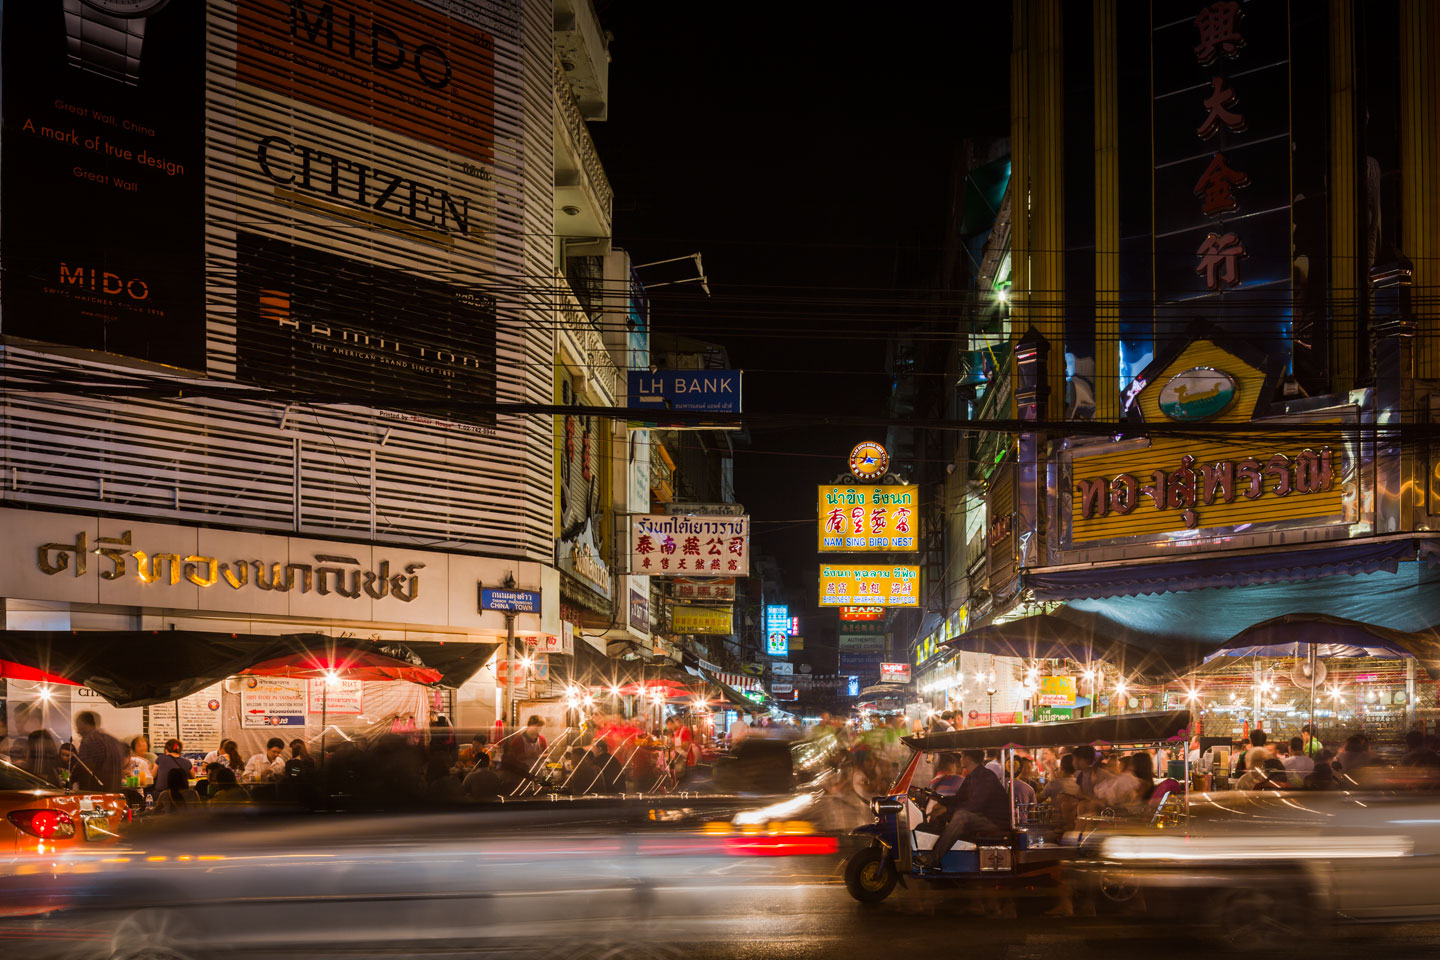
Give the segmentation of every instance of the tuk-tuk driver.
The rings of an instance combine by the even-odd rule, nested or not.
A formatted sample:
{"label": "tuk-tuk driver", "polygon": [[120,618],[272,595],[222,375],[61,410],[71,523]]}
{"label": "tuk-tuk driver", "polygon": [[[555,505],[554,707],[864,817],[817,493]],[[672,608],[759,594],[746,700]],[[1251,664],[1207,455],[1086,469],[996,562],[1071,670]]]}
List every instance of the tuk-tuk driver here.
{"label": "tuk-tuk driver", "polygon": [[946,798],[941,802],[950,815],[932,850],[917,854],[917,860],[922,866],[931,867],[939,865],[946,853],[961,837],[1003,831],[1009,828],[1011,815],[1010,798],[999,777],[986,767],[985,753],[980,750],[961,751],[960,764],[965,778],[953,798]]}

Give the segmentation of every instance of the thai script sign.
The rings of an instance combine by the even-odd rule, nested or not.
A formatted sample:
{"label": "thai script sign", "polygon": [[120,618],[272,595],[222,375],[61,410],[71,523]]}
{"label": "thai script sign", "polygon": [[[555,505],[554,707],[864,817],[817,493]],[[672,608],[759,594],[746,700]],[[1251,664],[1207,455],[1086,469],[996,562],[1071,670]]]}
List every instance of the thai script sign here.
{"label": "thai script sign", "polygon": [[[1327,446],[1280,452],[1259,450],[1255,441],[1181,446],[1171,444],[1159,450],[1077,458],[1073,465],[1072,540],[1083,541],[1174,530],[1207,528],[1342,514],[1343,485],[1339,473],[1341,456]],[[1167,453],[1176,456],[1171,462],[1160,459]]]}
{"label": "thai script sign", "polygon": [[700,635],[728,635],[733,633],[731,608],[676,605],[672,607],[671,618],[672,631],[677,634]]}
{"label": "thai script sign", "polygon": [[529,591],[481,588],[480,593],[480,609],[485,610],[492,610],[504,612],[517,612],[532,613],[541,612],[541,595],[539,591]]}
{"label": "thai script sign", "polygon": [[882,683],[909,683],[911,679],[911,666],[906,663],[891,663],[881,662],[880,667],[880,677]]}
{"label": "thai script sign", "polygon": [[96,537],[92,549],[87,533],[79,532],[74,541],[41,543],[36,550],[37,565],[42,573],[53,576],[73,569],[74,577],[85,576],[91,555],[99,556],[99,578],[112,581],[133,577],[143,583],[178,585],[182,579],[204,589],[224,585],[235,591],[246,590],[333,594],[352,599],[367,596],[375,600],[389,596],[408,603],[419,597],[422,563],[407,563],[401,572],[392,574],[390,560],[381,560],[374,570],[362,570],[358,559],[337,554],[313,554],[314,563],[285,562],[157,552],[153,554],[141,549],[133,549],[131,530],[114,537]]}
{"label": "thai script sign", "polygon": [[821,564],[819,580],[819,601],[821,606],[836,606],[857,604],[906,607],[918,606],[920,567],[911,565],[865,565]]}
{"label": "thai script sign", "polygon": [[918,549],[917,532],[918,487],[911,485],[898,486],[819,486],[819,552],[913,551]]}
{"label": "thai script sign", "polygon": [[684,516],[640,515],[631,518],[630,573],[665,577],[714,577],[730,578],[749,575],[749,516],[691,515]]}
{"label": "thai script sign", "polygon": [[242,680],[240,693],[242,726],[248,728],[286,726],[303,726],[306,721],[306,708],[307,680],[298,678],[268,677],[247,677]]}
{"label": "thai script sign", "polygon": [[1072,676],[1052,676],[1040,678],[1038,696],[1039,705],[1049,707],[1074,707],[1076,702],[1076,679]]}
{"label": "thai script sign", "polygon": [[363,681],[339,679],[333,681],[325,679],[310,679],[308,683],[308,699],[307,708],[309,713],[325,716],[350,715],[360,715],[363,711]]}

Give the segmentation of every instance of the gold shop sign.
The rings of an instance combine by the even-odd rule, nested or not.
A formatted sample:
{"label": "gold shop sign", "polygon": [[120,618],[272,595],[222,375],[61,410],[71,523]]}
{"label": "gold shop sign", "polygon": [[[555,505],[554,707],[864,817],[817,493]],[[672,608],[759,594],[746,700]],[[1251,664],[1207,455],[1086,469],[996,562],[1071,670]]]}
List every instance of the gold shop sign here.
{"label": "gold shop sign", "polygon": [[209,588],[223,584],[237,591],[249,587],[265,591],[315,593],[357,599],[364,595],[376,600],[391,597],[407,603],[419,597],[422,562],[406,563],[402,573],[392,574],[389,560],[381,561],[375,570],[361,570],[358,558],[314,553],[315,563],[271,562],[255,559],[222,560],[216,557],[170,553],[153,553],[132,549],[130,530],[117,537],[97,537],[93,549],[85,532],[78,533],[73,543],[48,542],[37,547],[37,566],[43,573],[54,576],[73,568],[76,578],[86,575],[90,556],[98,556],[109,567],[98,572],[102,580],[117,581],[132,575],[143,583],[179,584],[182,578],[200,587]]}
{"label": "gold shop sign", "polygon": [[1343,479],[1343,438],[1338,431],[1316,426],[1318,435],[1330,434],[1329,441],[1276,451],[1274,438],[1242,434],[1227,442],[1208,442],[1185,439],[1159,439],[1147,450],[1134,450],[1075,458],[1072,467],[1071,513],[1072,543],[1196,530],[1306,520],[1318,522],[1347,520]]}

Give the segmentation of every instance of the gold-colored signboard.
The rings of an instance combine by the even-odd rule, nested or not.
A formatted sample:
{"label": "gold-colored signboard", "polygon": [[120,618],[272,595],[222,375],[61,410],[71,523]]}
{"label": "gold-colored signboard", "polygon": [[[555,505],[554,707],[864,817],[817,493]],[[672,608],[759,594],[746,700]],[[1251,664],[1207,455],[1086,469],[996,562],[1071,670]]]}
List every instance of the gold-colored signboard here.
{"label": "gold-colored signboard", "polygon": [[819,487],[819,515],[818,548],[819,552],[908,552],[918,550],[918,487],[914,485],[832,485]]}
{"label": "gold-colored signboard", "polygon": [[919,566],[908,565],[821,564],[819,580],[819,601],[822,608],[855,605],[902,607],[918,607],[920,572]]}

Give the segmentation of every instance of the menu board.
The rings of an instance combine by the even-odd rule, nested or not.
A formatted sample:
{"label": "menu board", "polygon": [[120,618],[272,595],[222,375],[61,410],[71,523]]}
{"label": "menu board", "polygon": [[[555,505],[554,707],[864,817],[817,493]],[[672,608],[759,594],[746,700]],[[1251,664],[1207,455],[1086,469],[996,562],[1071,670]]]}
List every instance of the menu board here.
{"label": "menu board", "polygon": [[306,719],[306,706],[307,680],[291,678],[245,677],[241,682],[241,709],[242,727],[249,728],[304,726]]}
{"label": "menu board", "polygon": [[222,684],[216,683],[178,701],[153,705],[148,708],[149,736],[152,747],[157,753],[163,752],[165,740],[178,737],[184,745],[186,754],[203,754],[218,746],[221,738],[221,720]]}

